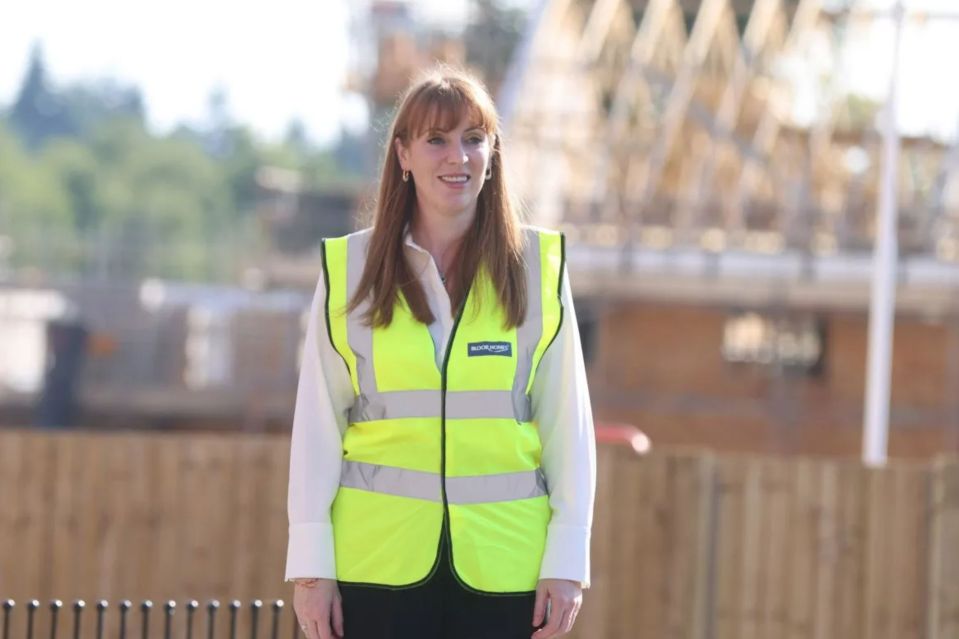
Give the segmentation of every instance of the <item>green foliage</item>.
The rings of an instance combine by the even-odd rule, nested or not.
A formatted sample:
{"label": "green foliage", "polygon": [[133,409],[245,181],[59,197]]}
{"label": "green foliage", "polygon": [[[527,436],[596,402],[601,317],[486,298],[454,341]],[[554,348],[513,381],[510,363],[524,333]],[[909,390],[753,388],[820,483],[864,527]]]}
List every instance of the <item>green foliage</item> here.
{"label": "green foliage", "polygon": [[52,272],[79,274],[96,272],[133,278],[147,276],[195,279],[229,279],[237,276],[232,270],[256,242],[256,175],[261,166],[277,166],[300,171],[306,187],[321,187],[350,177],[338,165],[331,151],[317,149],[310,144],[301,125],[292,122],[287,140],[278,144],[260,144],[247,128],[228,121],[223,92],[210,99],[217,111],[209,126],[201,130],[182,127],[168,136],[155,136],[145,126],[139,92],[105,80],[59,91],[49,85],[40,54],[36,50],[19,95],[6,117],[0,117],[0,236],[13,241],[8,266],[37,268]]}
{"label": "green foliage", "polygon": [[15,230],[35,226],[55,227],[70,221],[72,215],[68,193],[51,167],[37,161],[26,153],[17,138],[0,121],[0,218],[4,227]]}
{"label": "green foliage", "polygon": [[74,140],[64,139],[57,139],[45,149],[41,159],[41,164],[46,165],[56,181],[65,191],[72,214],[72,221],[75,228],[80,231],[88,230],[96,227],[100,213],[97,175],[98,171],[97,162],[90,149]]}

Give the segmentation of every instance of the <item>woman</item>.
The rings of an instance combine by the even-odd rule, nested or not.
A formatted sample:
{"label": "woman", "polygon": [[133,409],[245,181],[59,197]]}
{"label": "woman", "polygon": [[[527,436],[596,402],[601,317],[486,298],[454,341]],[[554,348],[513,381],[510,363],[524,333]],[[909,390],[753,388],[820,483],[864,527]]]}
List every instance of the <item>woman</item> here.
{"label": "woman", "polygon": [[570,631],[589,580],[589,536],[595,479],[595,459],[590,404],[560,234],[521,226],[506,185],[498,117],[486,89],[466,72],[441,67],[410,87],[402,99],[390,131],[372,229],[323,242],[323,267],[309,317],[292,433],[289,496],[290,532],[286,578],[295,582],[294,609],[307,638],[525,638],[548,639]]}

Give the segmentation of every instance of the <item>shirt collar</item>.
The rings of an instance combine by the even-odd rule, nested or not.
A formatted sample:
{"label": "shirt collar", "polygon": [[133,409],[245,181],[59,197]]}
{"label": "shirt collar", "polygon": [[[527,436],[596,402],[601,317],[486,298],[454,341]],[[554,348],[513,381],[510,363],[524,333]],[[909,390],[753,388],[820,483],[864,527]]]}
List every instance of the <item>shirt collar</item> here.
{"label": "shirt collar", "polygon": [[414,240],[410,231],[410,224],[407,222],[404,227],[403,235],[404,239],[404,244],[417,250],[422,252],[426,252],[425,249],[418,245]]}

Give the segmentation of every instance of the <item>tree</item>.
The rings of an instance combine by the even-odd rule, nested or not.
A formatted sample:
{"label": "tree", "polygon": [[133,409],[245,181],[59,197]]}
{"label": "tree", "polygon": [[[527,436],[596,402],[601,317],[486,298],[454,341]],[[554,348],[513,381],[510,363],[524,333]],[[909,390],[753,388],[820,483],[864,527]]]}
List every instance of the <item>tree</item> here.
{"label": "tree", "polygon": [[66,191],[72,211],[72,228],[82,233],[92,230],[99,225],[102,206],[98,189],[100,168],[95,158],[86,145],[71,139],[59,139],[51,142],[44,150],[42,161],[51,171],[53,175]]}
{"label": "tree", "polygon": [[248,128],[231,120],[226,92],[218,88],[210,95],[208,119],[196,127],[181,126],[174,134],[159,137],[147,130],[140,90],[109,79],[83,82],[60,90],[51,85],[41,50],[35,45],[18,97],[6,117],[0,111],[0,235],[3,243],[13,245],[11,265],[36,267],[52,272],[78,274],[90,269],[125,278],[152,276],[193,279],[223,279],[252,243],[256,227],[257,173],[262,166],[278,166],[298,171],[306,189],[321,188],[352,178],[337,153],[314,146],[301,122],[292,121],[284,142],[268,144],[256,139]]}
{"label": "tree", "polygon": [[15,132],[20,136],[27,148],[36,150],[49,136],[68,134],[70,130],[70,124],[60,97],[50,87],[42,51],[40,44],[34,44],[31,53],[27,72],[11,111],[10,122]]}
{"label": "tree", "polygon": [[36,161],[23,147],[18,137],[0,121],[0,236],[13,240],[12,265],[57,268],[63,267],[68,251],[63,250],[64,241],[73,238],[70,197],[54,172],[44,164]]}
{"label": "tree", "polygon": [[114,118],[123,118],[132,120],[141,127],[145,127],[145,111],[142,96],[138,88],[124,85],[109,79],[71,86],[60,94],[60,100],[63,105],[71,136],[87,138],[102,124]]}
{"label": "tree", "polygon": [[40,46],[34,45],[26,75],[10,114],[11,125],[29,150],[36,151],[50,139],[61,137],[73,137],[86,138],[101,124],[114,118],[129,118],[144,127],[144,108],[142,96],[138,89],[108,79],[76,85],[60,92],[51,86]]}

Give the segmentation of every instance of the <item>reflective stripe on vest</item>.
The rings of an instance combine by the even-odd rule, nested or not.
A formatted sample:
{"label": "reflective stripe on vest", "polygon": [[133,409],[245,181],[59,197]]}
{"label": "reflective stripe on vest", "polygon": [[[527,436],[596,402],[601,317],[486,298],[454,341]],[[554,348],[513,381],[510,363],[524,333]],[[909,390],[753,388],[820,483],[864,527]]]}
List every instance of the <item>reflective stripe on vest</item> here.
{"label": "reflective stripe on vest", "polygon": [[[344,461],[340,482],[342,486],[399,496],[438,502],[442,501],[442,483],[440,474],[352,461]],[[488,503],[537,497],[547,494],[545,475],[540,468],[532,471],[462,477],[446,477],[447,502],[451,504],[465,504]]]}
{"label": "reflective stripe on vest", "polygon": [[[398,391],[383,393],[367,393],[357,397],[348,417],[351,424],[377,420],[436,416],[440,411],[442,403],[442,391]],[[531,401],[525,393],[518,399],[515,392],[499,391],[461,391],[446,393],[446,418],[504,418],[519,421],[530,421],[532,412]]]}
{"label": "reflective stripe on vest", "polygon": [[558,295],[563,267],[562,237],[556,233],[526,229],[527,315],[522,325],[507,330],[493,283],[481,268],[454,324],[441,369],[436,366],[433,342],[427,327],[415,320],[401,294],[390,326],[371,328],[362,321],[368,301],[349,314],[343,310],[356,291],[365,263],[370,231],[323,242],[327,292],[326,312],[330,339],[349,371],[355,395],[344,437],[340,486],[331,513],[339,581],[401,587],[421,583],[435,568],[440,535],[447,530],[454,573],[469,588],[495,593],[526,592],[535,589],[550,513],[546,480],[539,463],[542,451],[529,397],[538,364],[558,331],[563,314]]}

